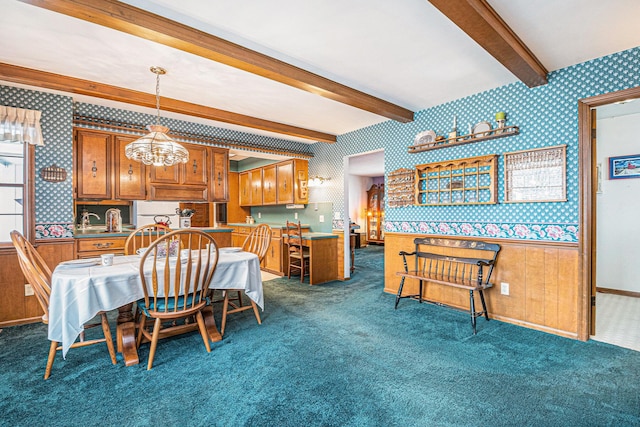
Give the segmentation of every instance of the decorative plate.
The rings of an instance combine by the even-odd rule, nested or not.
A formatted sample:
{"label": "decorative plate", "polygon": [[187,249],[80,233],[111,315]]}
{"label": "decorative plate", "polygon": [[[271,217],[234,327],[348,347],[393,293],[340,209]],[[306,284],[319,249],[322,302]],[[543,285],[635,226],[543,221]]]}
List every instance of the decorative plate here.
{"label": "decorative plate", "polygon": [[434,143],[436,139],[436,135],[434,131],[432,130],[428,130],[417,134],[414,141],[414,145],[416,146],[421,145],[430,144]]}
{"label": "decorative plate", "polygon": [[478,123],[474,126],[472,130],[472,135],[473,133],[475,137],[487,136],[491,134],[491,130],[492,128],[491,124],[487,121],[483,121]]}

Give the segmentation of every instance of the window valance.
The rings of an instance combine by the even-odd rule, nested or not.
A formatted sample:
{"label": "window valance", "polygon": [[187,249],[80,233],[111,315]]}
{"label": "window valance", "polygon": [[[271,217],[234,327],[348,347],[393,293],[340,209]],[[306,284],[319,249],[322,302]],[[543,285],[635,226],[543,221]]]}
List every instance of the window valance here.
{"label": "window valance", "polygon": [[40,146],[44,146],[43,138],[40,123],[41,112],[37,110],[30,110],[4,106],[0,106],[0,142],[10,142],[27,143]]}

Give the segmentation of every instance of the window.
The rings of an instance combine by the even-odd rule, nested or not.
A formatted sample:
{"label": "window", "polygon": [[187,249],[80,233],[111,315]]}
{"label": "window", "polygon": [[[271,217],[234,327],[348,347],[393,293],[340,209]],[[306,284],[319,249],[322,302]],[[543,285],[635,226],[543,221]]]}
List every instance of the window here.
{"label": "window", "polygon": [[10,142],[0,142],[0,245],[7,246],[11,245],[10,231],[16,229],[29,239],[33,228],[34,216],[31,202],[33,194],[33,180],[29,172],[33,163],[33,146],[29,144]]}

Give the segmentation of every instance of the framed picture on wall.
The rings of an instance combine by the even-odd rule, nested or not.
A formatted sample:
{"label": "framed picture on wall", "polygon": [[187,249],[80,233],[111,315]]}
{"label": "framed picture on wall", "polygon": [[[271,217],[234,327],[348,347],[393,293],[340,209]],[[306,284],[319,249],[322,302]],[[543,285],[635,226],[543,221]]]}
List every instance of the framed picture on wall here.
{"label": "framed picture on wall", "polygon": [[636,155],[632,155],[613,157],[609,157],[609,179],[639,178],[640,178],[640,154]]}

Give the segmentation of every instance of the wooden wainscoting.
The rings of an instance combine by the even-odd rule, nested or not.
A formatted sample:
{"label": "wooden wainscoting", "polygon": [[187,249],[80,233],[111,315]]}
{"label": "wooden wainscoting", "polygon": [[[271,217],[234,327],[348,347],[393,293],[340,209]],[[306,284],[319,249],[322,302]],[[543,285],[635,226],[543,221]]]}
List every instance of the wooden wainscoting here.
{"label": "wooden wainscoting", "polygon": [[[26,280],[22,273],[15,250],[12,248],[0,251],[0,327],[29,323],[40,322],[43,312],[35,296],[25,296],[25,288]],[[48,241],[38,241],[35,245],[39,254],[43,257],[49,266],[53,270],[58,263],[74,258],[74,241],[70,239],[52,239]]]}
{"label": "wooden wainscoting", "polygon": [[[481,239],[494,243],[500,243],[501,249],[492,278],[493,288],[485,292],[489,314],[491,318],[571,338],[578,338],[580,302],[579,297],[579,250],[577,244],[536,242],[529,242],[495,239]],[[403,270],[402,257],[398,255],[401,250],[412,252],[414,248],[413,240],[417,237],[428,237],[424,235],[395,233],[385,233],[385,292],[396,294],[401,279],[395,273]],[[425,294],[425,298],[468,310],[470,296],[466,290],[434,284],[427,284]],[[403,293],[416,293],[418,289],[418,281],[406,279]],[[500,295],[501,282],[509,283],[510,295]],[[397,310],[402,310],[402,305],[414,301],[402,300]]]}

